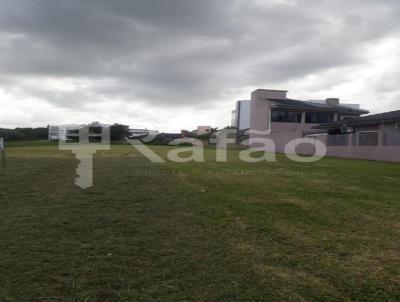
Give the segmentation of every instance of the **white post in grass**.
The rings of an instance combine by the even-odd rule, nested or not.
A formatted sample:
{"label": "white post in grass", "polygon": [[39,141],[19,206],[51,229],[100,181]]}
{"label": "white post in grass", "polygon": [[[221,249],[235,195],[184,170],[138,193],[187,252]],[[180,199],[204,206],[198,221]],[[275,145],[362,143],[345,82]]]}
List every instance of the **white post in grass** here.
{"label": "white post in grass", "polygon": [[5,148],[4,139],[2,138],[0,138],[0,148],[1,158],[2,166],[5,167],[6,165],[6,159]]}

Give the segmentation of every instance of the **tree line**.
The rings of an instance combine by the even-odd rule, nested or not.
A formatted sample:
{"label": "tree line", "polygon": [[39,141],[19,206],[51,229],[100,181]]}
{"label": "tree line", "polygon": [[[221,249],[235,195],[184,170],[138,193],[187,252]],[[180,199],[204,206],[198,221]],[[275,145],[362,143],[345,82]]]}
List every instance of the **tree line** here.
{"label": "tree line", "polygon": [[[0,128],[0,137],[10,141],[11,140],[48,140],[49,126],[45,127],[31,128],[18,128],[20,127],[14,129]],[[129,126],[117,123],[116,123],[111,126],[110,131],[110,140],[121,140],[128,136]]]}
{"label": "tree line", "polygon": [[0,137],[1,137],[7,140],[43,140],[48,139],[48,128],[46,127],[40,127],[38,128],[20,128],[10,129],[0,128]]}

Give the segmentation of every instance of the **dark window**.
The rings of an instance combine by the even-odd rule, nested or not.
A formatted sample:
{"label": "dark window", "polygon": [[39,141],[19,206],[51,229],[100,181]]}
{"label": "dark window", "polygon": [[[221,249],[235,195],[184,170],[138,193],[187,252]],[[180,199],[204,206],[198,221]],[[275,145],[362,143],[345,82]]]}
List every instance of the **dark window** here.
{"label": "dark window", "polygon": [[307,112],[306,115],[306,123],[312,123],[319,124],[326,123],[334,121],[334,114],[332,113],[313,112]]}
{"label": "dark window", "polygon": [[384,133],[384,145],[394,145],[399,146],[400,144],[400,132],[398,131],[388,131]]}
{"label": "dark window", "polygon": [[74,135],[75,134],[79,134],[79,129],[68,129],[67,132],[67,134]]}
{"label": "dark window", "polygon": [[67,136],[66,141],[69,143],[79,143],[79,137],[77,136]]}
{"label": "dark window", "polygon": [[327,145],[330,146],[347,146],[349,141],[349,135],[343,134],[338,134],[334,135],[328,135]]}
{"label": "dark window", "polygon": [[102,134],[102,127],[90,127],[89,129],[89,133],[92,134]]}
{"label": "dark window", "polygon": [[289,111],[277,110],[273,110],[271,114],[271,121],[273,122],[277,122],[296,123],[301,123],[301,118],[302,114],[301,112]]}
{"label": "dark window", "polygon": [[359,145],[362,146],[377,146],[378,144],[378,132],[360,132],[359,135]]}

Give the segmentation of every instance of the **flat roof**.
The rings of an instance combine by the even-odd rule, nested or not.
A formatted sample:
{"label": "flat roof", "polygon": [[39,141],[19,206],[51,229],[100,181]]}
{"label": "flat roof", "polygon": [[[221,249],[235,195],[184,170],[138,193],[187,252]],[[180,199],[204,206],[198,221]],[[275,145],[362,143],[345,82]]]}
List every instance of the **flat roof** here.
{"label": "flat roof", "polygon": [[269,91],[284,92],[288,92],[288,90],[283,90],[271,89],[267,89],[263,88],[265,89],[257,89],[254,91],[261,91],[259,90],[264,91]]}

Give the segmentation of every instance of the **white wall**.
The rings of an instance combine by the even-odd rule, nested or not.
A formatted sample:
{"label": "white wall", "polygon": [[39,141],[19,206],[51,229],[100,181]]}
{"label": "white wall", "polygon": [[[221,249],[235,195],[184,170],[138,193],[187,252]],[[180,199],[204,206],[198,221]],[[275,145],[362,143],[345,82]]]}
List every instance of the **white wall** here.
{"label": "white wall", "polygon": [[250,119],[251,105],[251,101],[243,100],[241,101],[237,101],[236,105],[235,116],[235,121],[236,125],[235,126],[239,128],[239,130],[249,129],[250,127]]}
{"label": "white wall", "polygon": [[251,105],[251,101],[241,101],[241,108],[240,121],[240,125],[239,129],[241,130],[250,128],[250,121]]}

